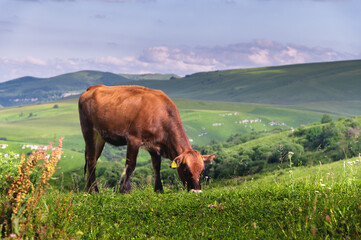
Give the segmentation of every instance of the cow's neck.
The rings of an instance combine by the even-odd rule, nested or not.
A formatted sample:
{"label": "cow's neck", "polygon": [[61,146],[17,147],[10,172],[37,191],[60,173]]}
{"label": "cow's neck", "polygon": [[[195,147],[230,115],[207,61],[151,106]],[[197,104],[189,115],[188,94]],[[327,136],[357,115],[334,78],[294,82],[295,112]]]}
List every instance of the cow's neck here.
{"label": "cow's neck", "polygon": [[192,148],[190,144],[187,136],[183,128],[184,127],[181,127],[176,130],[179,130],[173,133],[175,134],[170,134],[168,144],[169,152],[167,157],[172,160],[186,151],[191,150]]}

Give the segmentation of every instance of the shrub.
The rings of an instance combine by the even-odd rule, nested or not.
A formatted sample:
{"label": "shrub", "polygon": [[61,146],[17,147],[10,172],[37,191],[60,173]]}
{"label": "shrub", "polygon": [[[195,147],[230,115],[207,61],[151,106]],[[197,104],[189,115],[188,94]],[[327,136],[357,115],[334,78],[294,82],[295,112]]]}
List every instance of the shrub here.
{"label": "shrub", "polygon": [[332,119],[330,115],[326,114],[324,114],[321,120],[321,123],[328,123],[332,122]]}

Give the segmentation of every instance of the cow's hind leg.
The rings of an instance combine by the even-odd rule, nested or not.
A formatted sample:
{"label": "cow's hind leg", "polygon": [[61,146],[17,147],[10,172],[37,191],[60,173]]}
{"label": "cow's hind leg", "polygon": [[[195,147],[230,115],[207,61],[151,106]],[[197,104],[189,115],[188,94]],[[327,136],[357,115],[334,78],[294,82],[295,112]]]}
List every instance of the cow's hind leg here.
{"label": "cow's hind leg", "polygon": [[138,156],[139,149],[139,145],[131,142],[128,142],[127,147],[126,165],[125,170],[125,176],[122,187],[121,188],[121,193],[126,193],[130,191],[130,179],[133,172],[136,166],[137,154]]}
{"label": "cow's hind leg", "polygon": [[150,152],[150,153],[152,160],[153,167],[154,173],[154,188],[155,192],[159,192],[162,193],[164,192],[160,176],[161,162],[161,156],[158,154],[154,152]]}
{"label": "cow's hind leg", "polygon": [[97,192],[99,191],[95,179],[96,179],[96,175],[95,174],[97,161],[100,156],[104,146],[105,142],[102,138],[98,133],[97,131],[92,131],[91,133],[87,134],[89,137],[85,139],[86,145],[85,156],[86,162],[85,169],[87,173],[87,178],[86,191],[88,192],[92,191],[93,192]]}

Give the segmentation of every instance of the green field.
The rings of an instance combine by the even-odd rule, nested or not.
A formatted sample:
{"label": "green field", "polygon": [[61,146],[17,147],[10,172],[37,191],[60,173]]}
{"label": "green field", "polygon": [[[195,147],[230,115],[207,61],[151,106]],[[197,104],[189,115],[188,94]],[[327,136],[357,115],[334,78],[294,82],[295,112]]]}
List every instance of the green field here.
{"label": "green field", "polygon": [[[12,107],[0,109],[0,144],[10,145],[5,149],[0,149],[3,153],[11,151],[18,153],[31,153],[31,148],[22,149],[24,145],[45,145],[64,135],[64,155],[58,165],[59,169],[56,173],[56,177],[62,175],[67,183],[72,181],[72,175],[82,179],[84,160],[84,145],[79,124],[77,108],[77,100],[73,99],[60,102]],[[233,134],[269,130],[276,128],[282,128],[287,129],[321,120],[322,113],[313,111],[297,110],[277,106],[254,104],[211,102],[184,100],[174,100],[180,112],[184,127],[192,144],[201,146],[215,140],[224,141]],[[107,145],[99,161],[98,170],[103,172],[110,168],[115,168],[115,164],[121,172],[124,164],[124,151],[111,147]],[[135,177],[143,171],[151,177],[153,172],[148,164],[150,160],[148,152],[141,151],[138,160],[138,166],[135,173]],[[168,171],[169,162],[165,159],[163,170]],[[248,123],[239,123],[247,119]],[[261,122],[251,123],[257,119]],[[113,159],[110,163],[109,156]],[[271,122],[277,123],[271,126]],[[283,122],[285,126],[280,126]]]}
{"label": "green field", "polygon": [[[90,194],[79,192],[70,193],[61,189],[49,189],[37,204],[29,205],[25,200],[22,205],[34,210],[31,214],[21,212],[9,222],[13,224],[13,236],[21,236],[25,238],[58,239],[217,239],[359,239],[361,235],[360,187],[361,183],[360,171],[361,163],[359,157],[326,165],[318,164],[298,168],[288,167],[269,173],[237,178],[214,183],[203,183],[203,194],[189,194],[180,184],[165,188],[165,194],[154,193],[151,185],[134,186],[130,193],[124,195],[114,192],[114,189],[102,188],[100,194]],[[0,204],[0,212],[12,211],[7,204]],[[7,219],[7,215],[0,215],[1,225]],[[6,202],[5,195],[0,197],[0,203]],[[7,237],[7,235],[0,232],[0,237]]]}

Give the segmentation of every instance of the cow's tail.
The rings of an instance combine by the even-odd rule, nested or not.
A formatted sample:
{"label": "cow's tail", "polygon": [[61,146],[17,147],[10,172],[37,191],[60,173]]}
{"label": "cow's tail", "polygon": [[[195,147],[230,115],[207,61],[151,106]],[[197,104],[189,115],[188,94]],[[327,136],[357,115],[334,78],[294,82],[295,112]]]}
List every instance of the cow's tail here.
{"label": "cow's tail", "polygon": [[86,158],[87,154],[87,152],[85,149],[85,160],[84,171],[84,175],[86,175],[87,169],[87,156]]}

